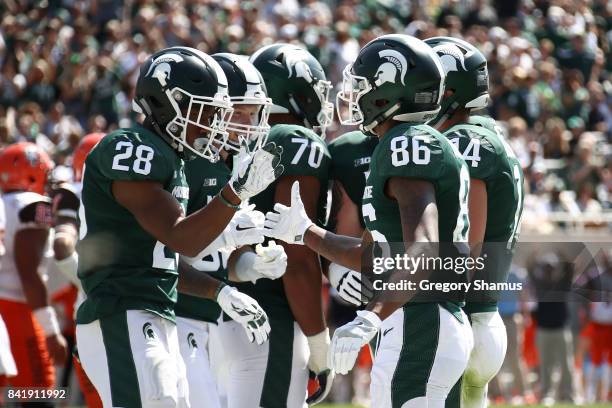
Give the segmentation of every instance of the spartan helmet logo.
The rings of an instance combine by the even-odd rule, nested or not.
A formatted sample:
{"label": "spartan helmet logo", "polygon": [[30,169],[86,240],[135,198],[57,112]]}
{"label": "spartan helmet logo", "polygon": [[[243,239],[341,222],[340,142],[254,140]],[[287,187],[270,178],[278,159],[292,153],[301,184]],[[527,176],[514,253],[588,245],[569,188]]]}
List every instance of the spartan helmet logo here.
{"label": "spartan helmet logo", "polygon": [[146,322],[143,326],[142,329],[145,339],[154,339],[155,337],[155,332],[154,332],[152,324],[150,322]]}
{"label": "spartan helmet logo", "polygon": [[460,49],[456,46],[451,44],[442,44],[432,48],[438,55],[446,75],[447,74],[454,71],[458,72],[459,70],[457,64],[458,61],[463,71],[467,71],[465,64],[465,58],[463,54]]}
{"label": "spartan helmet logo", "polygon": [[378,87],[387,82],[396,83],[397,74],[399,71],[401,84],[404,85],[404,80],[407,70],[407,60],[401,53],[395,50],[383,50],[379,52],[379,56],[386,61],[380,65],[374,78],[375,79],[374,84]]}
{"label": "spartan helmet logo", "polygon": [[171,66],[168,62],[173,62],[178,63],[183,61],[183,59],[180,55],[176,54],[166,54],[158,57],[152,62],[145,76],[151,75],[151,77],[155,78],[159,81],[162,86],[166,86],[167,82],[170,78],[171,72]]}
{"label": "spartan helmet logo", "polygon": [[313,75],[309,67],[304,60],[309,57],[308,53],[304,50],[297,48],[289,50],[285,52],[284,62],[289,72],[289,78],[295,75],[295,77],[303,78],[305,80],[309,83],[313,82]]}
{"label": "spartan helmet logo", "polygon": [[198,348],[198,345],[195,339],[195,337],[194,333],[190,332],[187,337],[187,341],[189,346],[194,349]]}

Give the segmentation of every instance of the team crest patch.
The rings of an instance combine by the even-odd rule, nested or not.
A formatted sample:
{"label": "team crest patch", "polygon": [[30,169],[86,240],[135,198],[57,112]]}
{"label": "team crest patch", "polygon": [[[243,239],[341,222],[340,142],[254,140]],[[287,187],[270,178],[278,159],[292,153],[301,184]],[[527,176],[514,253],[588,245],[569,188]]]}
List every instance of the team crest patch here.
{"label": "team crest patch", "polygon": [[145,339],[153,339],[156,337],[153,328],[152,324],[150,322],[146,322],[143,326],[142,329]]}
{"label": "team crest patch", "polygon": [[190,332],[187,337],[187,341],[190,348],[195,349],[199,348],[198,347],[198,345],[195,339],[195,337],[194,333]]}
{"label": "team crest patch", "polygon": [[404,81],[408,66],[406,58],[399,51],[388,49],[386,49],[379,52],[379,56],[385,61],[379,67],[376,74],[374,83],[378,87],[387,82],[395,84],[397,81],[397,76],[399,72],[399,80],[403,86],[404,85]]}

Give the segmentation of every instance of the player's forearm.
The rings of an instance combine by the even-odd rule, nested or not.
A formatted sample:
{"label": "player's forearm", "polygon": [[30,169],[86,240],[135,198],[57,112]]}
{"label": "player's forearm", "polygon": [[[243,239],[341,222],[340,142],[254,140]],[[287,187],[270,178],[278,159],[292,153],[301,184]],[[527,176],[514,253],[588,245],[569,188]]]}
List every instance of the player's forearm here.
{"label": "player's forearm", "polygon": [[78,239],[78,230],[75,222],[63,222],[55,225],[55,234],[53,244],[54,258],[59,261],[67,258],[73,254],[75,250],[76,243]]}
{"label": "player's forearm", "polygon": [[232,252],[228,260],[227,268],[228,272],[228,279],[233,282],[239,282],[243,281],[238,277],[237,269],[236,267],[238,263],[239,258],[246,252],[254,253],[251,247],[247,246],[239,248]]}
{"label": "player's forearm", "polygon": [[49,305],[46,286],[41,275],[37,272],[41,263],[45,249],[48,233],[48,229],[27,229],[18,231],[15,236],[14,248],[15,264],[21,283],[24,295],[29,306],[34,310],[44,307]]}
{"label": "player's forearm", "polygon": [[304,244],[314,251],[333,262],[356,271],[361,271],[362,267],[362,254],[363,252],[362,239],[342,235],[338,235],[314,225],[309,227],[304,236]]}
{"label": "player's forearm", "polygon": [[282,278],[283,283],[290,308],[295,319],[306,336],[316,335],[326,328],[323,314],[321,294],[322,282],[321,271],[317,260],[314,258],[291,264],[291,262]]}
{"label": "player's forearm", "polygon": [[[231,208],[224,204],[219,197],[215,197],[210,203],[201,209],[182,219],[172,228],[167,245],[174,250],[182,254],[192,257],[197,255],[211,244],[223,231],[235,213],[236,209]],[[221,193],[231,204],[236,205],[240,203],[240,201],[227,185]]]}
{"label": "player's forearm", "polygon": [[181,293],[207,299],[215,300],[219,288],[225,285],[224,283],[212,277],[207,273],[197,270],[183,262],[179,263],[179,270],[178,291]]}
{"label": "player's forearm", "polygon": [[[38,272],[38,264],[40,263],[33,259],[29,260],[20,256],[16,256],[16,265],[26,301],[32,310],[35,310],[49,305],[47,293],[47,289],[42,278]],[[33,255],[35,259],[37,256]]]}

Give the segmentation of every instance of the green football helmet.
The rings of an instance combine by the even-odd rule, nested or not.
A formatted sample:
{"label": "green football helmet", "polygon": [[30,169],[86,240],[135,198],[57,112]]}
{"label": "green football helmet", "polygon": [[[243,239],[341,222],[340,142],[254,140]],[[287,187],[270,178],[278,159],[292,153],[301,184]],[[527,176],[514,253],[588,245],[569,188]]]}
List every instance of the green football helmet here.
{"label": "green football helmet", "polygon": [[[268,97],[264,80],[259,72],[247,57],[229,53],[218,53],[211,56],[218,62],[225,74],[228,81],[230,100],[235,110],[234,117],[228,122],[227,131],[239,135],[237,144],[229,138],[225,148],[230,151],[238,152],[242,145],[249,151],[257,150],[265,144],[270,127],[268,121],[272,100]],[[246,124],[236,122],[236,118],[240,105],[252,105],[259,106],[256,123]]]}
{"label": "green football helmet", "polygon": [[454,92],[450,95],[443,98],[439,114],[431,121],[432,125],[438,126],[448,119],[459,108],[465,108],[469,110],[478,110],[486,107],[489,100],[489,88],[487,62],[483,54],[474,46],[465,41],[449,37],[433,37],[424,41],[436,52],[446,73],[446,88]]}
{"label": "green football helmet", "polygon": [[305,126],[317,130],[324,138],[326,128],[333,122],[333,104],[329,102],[329,94],[332,84],[328,81],[321,65],[308,51],[296,45],[281,43],[262,47],[251,56],[250,60],[261,73],[273,103],[271,113],[289,113],[301,120]]}
{"label": "green football helmet", "polygon": [[337,95],[336,105],[341,124],[349,125],[360,125],[360,129],[367,134],[374,135],[373,129],[388,118],[403,122],[424,123],[435,117],[440,109],[440,103],[444,88],[444,71],[437,56],[427,44],[414,37],[401,34],[379,36],[367,44],[361,49],[355,62],[344,68],[342,88]]}
{"label": "green football helmet", "polygon": [[[180,154],[188,158],[196,155],[215,161],[219,159],[219,153],[226,143],[228,136],[226,129],[233,110],[228,92],[227,80],[219,64],[210,56],[196,49],[185,47],[173,47],[159,51],[148,58],[141,66],[133,104],[134,110],[145,115],[146,122],[150,123],[158,134],[165,139]],[[192,146],[186,141],[187,125],[193,125],[203,130]]]}

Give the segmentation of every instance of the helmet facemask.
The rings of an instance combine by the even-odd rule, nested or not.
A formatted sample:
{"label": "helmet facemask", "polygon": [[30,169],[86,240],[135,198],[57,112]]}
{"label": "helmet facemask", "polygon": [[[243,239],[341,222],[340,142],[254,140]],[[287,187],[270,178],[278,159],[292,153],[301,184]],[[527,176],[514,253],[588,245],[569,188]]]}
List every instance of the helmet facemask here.
{"label": "helmet facemask", "polygon": [[[231,102],[235,109],[231,120],[228,124],[226,129],[229,134],[235,134],[238,140],[232,140],[229,136],[224,148],[230,152],[238,152],[242,146],[249,152],[260,149],[265,144],[270,128],[268,121],[272,104],[272,100],[261,93],[257,91],[250,95],[230,98]],[[241,107],[247,107],[250,106],[257,107],[256,116],[250,123],[242,123],[238,122],[238,116]]]}
{"label": "helmet facemask", "polygon": [[359,105],[359,101],[361,97],[369,92],[373,88],[365,77],[352,74],[352,65],[348,64],[343,71],[343,76],[342,87],[336,96],[336,107],[339,120],[342,125],[359,125],[363,123],[364,117]]}
{"label": "helmet facemask", "polygon": [[[180,88],[164,91],[177,115],[166,125],[166,132],[178,145],[178,150],[182,152],[185,147],[194,154],[214,162],[219,160],[221,151],[227,143],[229,135],[227,129],[233,110],[228,94],[218,92],[212,97],[194,95]],[[203,130],[202,134],[193,141],[193,146],[187,142],[187,132],[189,124]]]}
{"label": "helmet facemask", "polygon": [[334,106],[329,100],[329,96],[332,85],[330,81],[316,80],[314,81],[313,88],[319,99],[321,107],[317,117],[318,126],[314,126],[320,131],[320,136],[324,139],[326,135],[326,128],[332,124],[333,120]]}

